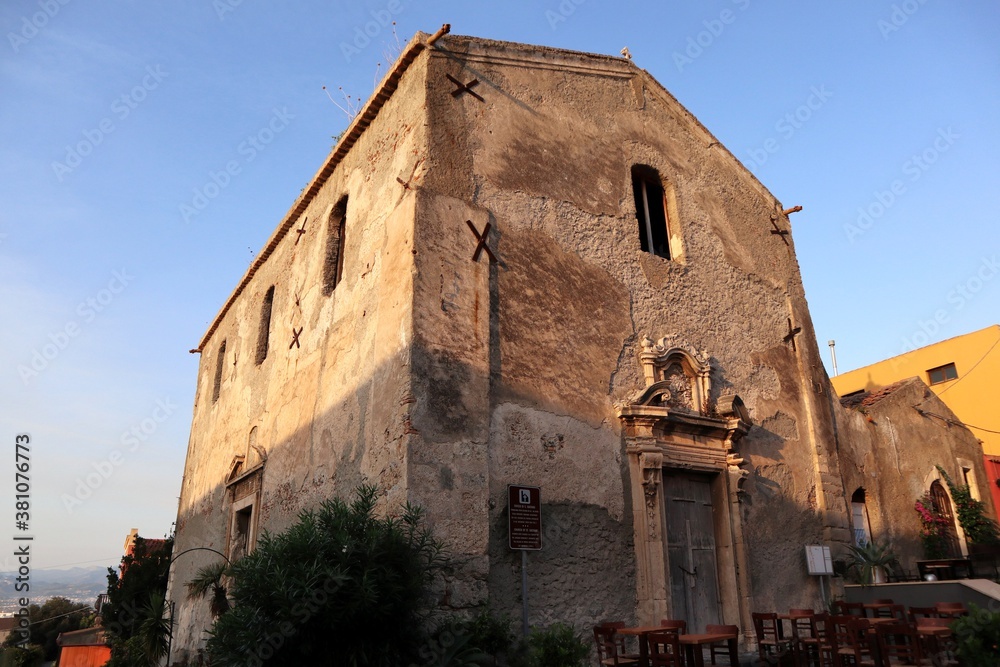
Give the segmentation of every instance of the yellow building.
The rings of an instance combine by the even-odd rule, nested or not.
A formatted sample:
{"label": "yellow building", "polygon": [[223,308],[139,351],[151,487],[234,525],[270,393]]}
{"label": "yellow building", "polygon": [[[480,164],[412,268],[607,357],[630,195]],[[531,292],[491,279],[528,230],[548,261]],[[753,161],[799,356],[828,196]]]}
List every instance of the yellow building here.
{"label": "yellow building", "polygon": [[841,397],[886,386],[904,378],[920,377],[955,414],[983,443],[986,468],[995,505],[1000,514],[1000,493],[996,481],[1000,474],[1000,411],[996,406],[998,397],[997,382],[1000,372],[1000,324],[992,326],[924,347],[833,377],[832,384]]}

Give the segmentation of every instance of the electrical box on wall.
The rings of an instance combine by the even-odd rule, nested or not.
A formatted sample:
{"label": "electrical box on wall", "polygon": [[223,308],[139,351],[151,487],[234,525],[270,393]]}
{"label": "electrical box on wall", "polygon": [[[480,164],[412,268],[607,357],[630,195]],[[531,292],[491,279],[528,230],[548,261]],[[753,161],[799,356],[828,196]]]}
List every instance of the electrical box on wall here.
{"label": "electrical box on wall", "polygon": [[805,547],[808,571],[809,575],[834,575],[831,551],[829,547],[817,545],[807,545]]}

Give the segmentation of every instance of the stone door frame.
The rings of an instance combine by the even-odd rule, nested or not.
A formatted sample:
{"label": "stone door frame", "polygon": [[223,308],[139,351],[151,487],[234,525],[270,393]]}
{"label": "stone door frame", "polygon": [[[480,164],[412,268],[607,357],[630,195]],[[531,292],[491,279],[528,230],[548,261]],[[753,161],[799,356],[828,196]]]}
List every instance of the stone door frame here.
{"label": "stone door frame", "polygon": [[[706,355],[666,345],[664,340],[655,345],[647,338],[641,355],[647,387],[618,409],[628,462],[637,568],[637,616],[640,625],[655,625],[672,614],[667,548],[663,471],[673,469],[708,474],[712,499],[722,623],[739,625],[744,633],[751,632],[749,575],[740,509],[741,486],[748,473],[739,467],[743,463],[734,446],[750,427],[748,413],[737,395],[720,396],[710,407],[709,366]],[[660,370],[668,367],[675,374],[679,366],[691,382],[691,391],[678,391],[678,377],[665,377]]]}

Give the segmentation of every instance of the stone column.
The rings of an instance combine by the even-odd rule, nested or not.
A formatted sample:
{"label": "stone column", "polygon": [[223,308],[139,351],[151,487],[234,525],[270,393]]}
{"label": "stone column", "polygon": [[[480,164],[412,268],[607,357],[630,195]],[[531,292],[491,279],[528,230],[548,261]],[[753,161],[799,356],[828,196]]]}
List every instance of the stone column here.
{"label": "stone column", "polygon": [[669,617],[669,591],[666,579],[666,557],[662,491],[662,473],[663,455],[649,437],[644,444],[633,440],[628,447],[628,452],[632,495],[635,547],[637,558],[637,582],[638,620],[640,624],[654,624],[661,618]]}

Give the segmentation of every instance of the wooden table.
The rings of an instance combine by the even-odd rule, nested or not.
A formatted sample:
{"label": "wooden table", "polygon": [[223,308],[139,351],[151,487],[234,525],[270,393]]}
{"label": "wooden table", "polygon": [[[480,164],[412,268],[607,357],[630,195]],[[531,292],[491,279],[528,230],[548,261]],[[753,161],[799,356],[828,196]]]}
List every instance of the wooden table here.
{"label": "wooden table", "polygon": [[917,562],[918,570],[922,579],[928,574],[933,573],[940,580],[966,579],[972,577],[972,563],[970,559],[964,558],[955,558],[953,559],[919,560]]}
{"label": "wooden table", "polygon": [[[702,646],[723,642],[727,642],[731,664],[735,667],[739,665],[738,652],[738,635],[734,634],[679,634],[679,643],[685,647],[687,667],[703,667],[704,661]],[[638,637],[639,641],[640,655],[639,667],[648,667],[649,661],[648,656],[649,650],[646,635],[651,632],[672,631],[676,632],[675,629],[658,626],[640,626],[628,628],[620,628],[615,631],[621,634]]]}
{"label": "wooden table", "polygon": [[658,626],[639,626],[637,627],[619,628],[615,631],[620,634],[638,637],[640,653],[640,658],[639,667],[648,667],[648,642],[646,636],[649,632],[656,632],[671,629]]}
{"label": "wooden table", "polygon": [[952,632],[951,628],[947,626],[937,626],[919,625],[919,623],[916,627],[917,632],[922,636],[935,637],[947,637],[951,636]]}
{"label": "wooden table", "polygon": [[703,667],[704,663],[703,646],[717,643],[726,642],[728,646],[731,665],[735,666],[739,665],[738,652],[738,635],[732,634],[681,634],[679,638],[680,643],[686,647],[686,666],[691,667]]}

